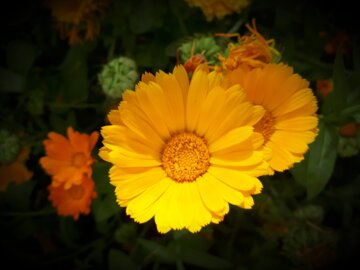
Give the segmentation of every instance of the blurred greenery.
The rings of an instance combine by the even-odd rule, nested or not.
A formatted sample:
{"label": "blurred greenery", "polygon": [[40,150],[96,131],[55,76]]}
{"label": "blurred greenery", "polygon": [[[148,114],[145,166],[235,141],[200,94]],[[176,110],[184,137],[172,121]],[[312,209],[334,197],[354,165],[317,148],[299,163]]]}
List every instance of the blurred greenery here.
{"label": "blurred greenery", "polygon": [[[29,182],[18,184],[10,183],[6,190],[0,192],[0,249],[1,269],[16,269],[21,266],[36,269],[227,269],[346,269],[357,262],[360,239],[360,154],[347,157],[338,156],[339,127],[350,122],[360,123],[360,41],[356,24],[357,9],[352,1],[253,0],[244,13],[227,15],[223,20],[206,21],[199,8],[190,8],[185,1],[111,0],[100,21],[100,31],[94,40],[72,45],[60,37],[50,11],[41,1],[12,1],[1,7],[0,74],[0,126],[21,135],[22,144],[30,146],[32,151],[26,166],[35,174]],[[156,72],[159,68],[169,72],[177,62],[177,50],[184,43],[196,37],[224,33],[244,32],[252,18],[256,18],[258,29],[266,38],[274,38],[283,61],[293,66],[294,70],[308,80],[318,99],[320,123],[318,136],[301,163],[297,164],[289,171],[262,178],[264,191],[255,197],[255,207],[250,211],[231,206],[230,212],[220,224],[207,226],[195,235],[181,230],[162,235],[157,232],[153,220],[143,224],[135,223],[116,202],[113,186],[109,184],[108,171],[110,166],[97,157],[100,141],[94,151],[97,161],[92,170],[98,197],[92,202],[90,215],[81,215],[77,222],[70,217],[59,217],[47,198],[50,179],[41,168],[38,159],[45,154],[42,143],[50,130],[65,134],[68,125],[86,134],[99,129],[106,123],[106,114],[118,101],[105,96],[98,82],[98,75],[104,65],[116,57],[125,56],[135,60],[140,75],[145,71]],[[330,54],[323,49],[339,32],[345,33],[350,40]],[[335,88],[325,99],[316,90],[316,80],[331,79]]]}

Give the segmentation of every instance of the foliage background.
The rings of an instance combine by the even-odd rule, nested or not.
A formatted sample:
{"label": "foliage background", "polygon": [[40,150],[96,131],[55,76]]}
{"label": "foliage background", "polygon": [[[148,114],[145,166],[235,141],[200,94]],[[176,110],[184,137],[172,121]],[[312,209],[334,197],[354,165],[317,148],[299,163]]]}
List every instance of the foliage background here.
{"label": "foliage background", "polygon": [[[222,20],[207,22],[200,9],[188,7],[184,0],[165,1],[129,0],[120,1],[112,0],[105,13],[99,36],[93,41],[70,47],[66,40],[59,39],[50,11],[44,7],[41,1],[11,1],[1,8],[0,79],[0,110],[1,126],[21,132],[23,142],[31,146],[31,154],[27,166],[35,173],[31,181],[20,185],[11,184],[6,191],[0,193],[0,248],[1,268],[34,267],[38,269],[274,269],[344,269],[357,260],[357,253],[360,237],[360,193],[359,154],[349,157],[338,156],[339,126],[352,121],[360,123],[359,100],[360,56],[358,30],[354,25],[356,20],[356,8],[352,1],[316,1],[254,0],[245,13],[229,15]],[[93,203],[91,213],[75,221],[71,218],[59,217],[47,198],[47,189],[50,179],[39,166],[38,159],[45,154],[42,143],[49,131],[64,133],[69,125],[82,132],[98,131],[106,122],[106,114],[115,101],[106,97],[100,87],[97,76],[103,65],[116,56],[127,56],[135,60],[140,74],[145,71],[171,70],[176,62],[176,50],[185,41],[198,34],[226,33],[233,30],[243,33],[251,18],[256,18],[259,30],[264,36],[275,39],[283,60],[310,81],[315,91],[317,79],[333,79],[334,91],[324,100],[319,95],[320,133],[303,162],[290,171],[270,177],[263,177],[264,191],[255,197],[255,207],[250,211],[233,207],[220,225],[209,225],[196,235],[181,230],[163,235],[158,234],[153,221],[143,224],[135,224],[117,204],[107,176],[109,165],[99,159],[92,170],[98,196]],[[324,45],[341,30],[350,37],[347,53],[330,55],[324,53]],[[94,152],[95,157],[101,144],[100,140]],[[327,35],[323,38],[318,34],[325,31]]]}

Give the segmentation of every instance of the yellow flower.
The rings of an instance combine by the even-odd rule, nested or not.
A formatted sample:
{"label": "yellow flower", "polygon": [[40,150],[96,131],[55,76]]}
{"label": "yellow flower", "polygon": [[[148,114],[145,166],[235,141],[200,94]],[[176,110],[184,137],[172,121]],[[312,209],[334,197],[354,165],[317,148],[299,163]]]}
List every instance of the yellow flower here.
{"label": "yellow flower", "polygon": [[255,131],[263,133],[264,139],[264,151],[273,154],[269,162],[271,168],[276,171],[283,171],[290,168],[293,164],[302,160],[309,144],[314,141],[317,133],[318,118],[316,114],[318,108],[316,99],[311,89],[309,89],[309,82],[293,72],[292,68],[284,64],[268,64],[262,69],[237,69],[227,75],[230,86],[240,84],[246,93],[247,100],[254,104],[263,106],[266,111],[263,118],[255,125]]}
{"label": "yellow flower", "polygon": [[84,134],[74,131],[72,127],[68,127],[67,131],[68,139],[62,135],[54,132],[49,132],[48,136],[49,139],[44,140],[44,144],[46,153],[46,156],[40,158],[40,164],[47,173],[52,176],[52,185],[56,186],[64,185],[64,189],[68,189],[74,184],[80,184],[84,176],[91,177],[92,173],[91,165],[94,163],[94,159],[92,158],[91,153],[97,141],[99,136],[98,132],[94,131],[91,135]]}
{"label": "yellow flower", "polygon": [[71,45],[82,42],[84,40],[93,40],[99,31],[99,20],[107,5],[110,0],[45,0],[45,5],[51,9],[52,15],[56,21],[58,29],[62,38],[68,38]]}
{"label": "yellow flower", "polygon": [[222,19],[227,15],[235,12],[239,13],[243,10],[249,5],[250,1],[251,0],[186,0],[186,1],[189,5],[189,6],[202,8],[201,9],[202,11],[208,21],[210,21],[214,19],[214,17],[219,18],[217,19]]}
{"label": "yellow flower", "polygon": [[13,181],[17,184],[19,184],[27,181],[30,180],[33,174],[32,172],[28,170],[26,166],[26,162],[28,158],[30,153],[30,149],[26,147],[24,147],[20,152],[15,160],[11,163],[7,165],[4,165],[0,164],[0,191],[5,191],[9,183]]}
{"label": "yellow flower", "polygon": [[246,25],[250,33],[246,35],[240,36],[236,34],[217,34],[217,36],[239,36],[239,44],[229,43],[228,48],[229,52],[227,56],[220,55],[219,53],[218,58],[221,63],[221,70],[226,72],[231,71],[241,66],[251,69],[254,68],[263,67],[269,63],[273,63],[279,59],[280,59],[280,54],[275,48],[275,41],[272,39],[267,40],[258,32],[256,27],[255,20],[252,21],[253,26]]}
{"label": "yellow flower", "polygon": [[117,201],[135,221],[142,223],[154,218],[159,232],[164,233],[172,229],[187,229],[192,232],[197,232],[204,226],[212,222],[219,223],[229,211],[229,203],[244,208],[251,208],[254,203],[251,195],[260,193],[262,185],[256,177],[267,173],[268,168],[260,150],[263,140],[261,134],[253,132],[253,125],[264,115],[264,110],[259,106],[254,106],[245,101],[245,95],[238,84],[227,89],[221,87],[222,75],[215,72],[209,73],[201,66],[194,71],[190,82],[184,66],[179,65],[174,68],[173,73],[158,72],[155,76],[149,73],[144,74],[134,91],[126,91],[117,110],[112,110],[108,115],[111,125],[104,126],[101,131],[104,146],[99,153],[103,159],[113,164],[110,173],[110,181],[115,187]]}

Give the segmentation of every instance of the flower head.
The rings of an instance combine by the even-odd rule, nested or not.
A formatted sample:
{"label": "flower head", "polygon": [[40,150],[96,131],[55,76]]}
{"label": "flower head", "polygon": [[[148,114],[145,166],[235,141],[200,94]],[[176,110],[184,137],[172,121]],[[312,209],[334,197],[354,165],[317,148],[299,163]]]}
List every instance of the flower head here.
{"label": "flower head", "polygon": [[277,171],[283,171],[290,168],[293,164],[302,160],[309,144],[314,141],[317,133],[318,118],[316,114],[318,108],[316,99],[312,91],[309,87],[309,82],[302,78],[298,74],[294,74],[292,68],[284,64],[269,64],[261,69],[259,68],[251,70],[247,69],[237,69],[227,75],[230,86],[240,83],[246,93],[247,100],[254,104],[262,106],[265,110],[264,116],[255,126],[255,131],[262,133],[264,137],[264,151],[272,154],[272,156],[269,162],[271,169]]}
{"label": "flower head", "polygon": [[207,21],[212,21],[215,17],[219,19],[223,19],[225,16],[235,12],[239,13],[243,10],[250,4],[250,0],[186,0],[190,7],[191,6],[197,7],[201,8],[201,9],[203,13],[206,17]]}
{"label": "flower head", "polygon": [[217,60],[217,54],[220,50],[220,47],[216,43],[214,37],[210,36],[205,36],[203,37],[195,38],[192,40],[184,43],[179,47],[178,54],[178,62],[183,63],[185,68],[188,73],[192,73],[199,65],[204,64],[214,64]]}
{"label": "flower head", "polygon": [[94,190],[94,183],[92,179],[86,176],[84,176],[79,184],[75,184],[66,190],[63,185],[57,186],[49,185],[49,199],[57,211],[58,215],[65,216],[72,216],[76,221],[79,217],[79,214],[88,214],[90,211],[90,207],[92,200],[96,197],[96,193]]}
{"label": "flower head", "polygon": [[48,135],[48,139],[44,140],[44,144],[46,155],[40,159],[40,163],[43,168],[53,179],[52,184],[56,187],[63,185],[65,189],[69,189],[73,185],[80,185],[84,177],[91,177],[92,171],[91,165],[93,164],[94,160],[91,155],[91,153],[98,139],[99,134],[95,131],[90,135],[84,134],[74,131],[72,127],[68,127],[67,132],[68,138],[60,134],[51,131]]}
{"label": "flower head", "polygon": [[[267,40],[258,32],[256,27],[255,20],[253,20],[253,26],[246,25],[250,33],[246,35],[239,37],[239,44],[229,43],[228,48],[228,55],[226,56],[219,54],[218,58],[221,63],[221,70],[226,71],[230,71],[242,66],[250,69],[259,67],[261,68],[267,65],[265,64],[278,62],[280,58],[280,54],[275,48],[275,42],[273,39]],[[229,36],[226,34],[218,34],[218,36]],[[231,36],[237,36],[236,34]]]}
{"label": "flower head", "polygon": [[110,0],[45,0],[45,4],[50,10],[51,8],[52,15],[56,21],[58,29],[62,38],[68,38],[69,44],[74,45],[72,44],[80,43],[84,40],[93,40],[99,31],[99,20],[107,5]]}
{"label": "flower head", "polygon": [[104,93],[111,97],[116,98],[120,98],[123,92],[127,89],[133,89],[138,79],[138,75],[137,68],[135,61],[127,57],[119,57],[114,59],[104,66],[99,76],[99,81]]}
{"label": "flower head", "polygon": [[193,74],[190,82],[184,66],[175,66],[172,73],[167,74],[161,71],[154,75],[146,73],[133,91],[126,91],[118,109],[111,111],[108,116],[111,124],[101,129],[104,147],[100,151],[100,157],[114,165],[110,171],[110,181],[115,187],[117,201],[135,221],[142,223],[154,217],[158,230],[163,233],[167,232],[171,229],[187,229],[192,232],[198,231],[204,226],[212,222],[217,223],[221,221],[229,210],[229,203],[244,208],[251,208],[254,202],[252,195],[261,192],[262,185],[256,177],[267,173],[267,165],[263,160],[263,152],[259,151],[263,141],[262,135],[253,132],[253,125],[265,114],[261,106],[254,106],[245,101],[245,95],[239,85],[226,89],[221,86],[222,80],[221,74],[214,72],[208,73],[206,68],[198,67]]}
{"label": "flower head", "polygon": [[15,159],[9,164],[1,164],[0,162],[0,191],[4,191],[7,187],[10,182],[14,182],[18,184],[25,182],[31,179],[33,175],[33,174],[26,166],[26,162],[29,156],[30,152],[30,148],[26,147],[23,147],[20,151]]}

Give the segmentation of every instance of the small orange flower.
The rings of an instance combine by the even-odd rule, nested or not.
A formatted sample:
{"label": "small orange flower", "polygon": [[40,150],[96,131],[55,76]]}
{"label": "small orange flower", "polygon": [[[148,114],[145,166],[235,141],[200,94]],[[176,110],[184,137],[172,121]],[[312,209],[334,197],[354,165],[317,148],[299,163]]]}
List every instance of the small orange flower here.
{"label": "small orange flower", "polygon": [[346,124],[340,127],[339,131],[340,135],[341,135],[345,137],[354,137],[356,135],[357,131],[358,128],[357,123],[353,122]]}
{"label": "small orange flower", "polygon": [[62,38],[69,38],[69,45],[80,43],[84,40],[93,40],[99,32],[100,25],[99,24],[99,19],[106,7],[109,1],[107,0],[45,0],[45,5],[51,9],[52,15],[57,23],[57,27]]}
{"label": "small orange flower", "polygon": [[225,71],[231,71],[241,66],[244,68],[248,68],[250,69],[254,68],[263,67],[269,63],[274,63],[274,56],[279,59],[280,53],[274,48],[275,42],[273,39],[267,40],[257,31],[255,21],[254,19],[252,22],[252,27],[247,24],[246,26],[250,32],[250,33],[241,37],[236,34],[232,35],[222,34],[217,34],[217,36],[239,36],[239,44],[229,43],[228,47],[229,51],[229,55],[226,57],[220,54],[219,53],[218,58],[221,63],[221,69]]}
{"label": "small orange flower", "polygon": [[63,185],[59,186],[49,185],[48,189],[50,193],[48,197],[57,211],[58,215],[65,216],[72,216],[76,221],[79,217],[80,213],[84,214],[88,214],[90,211],[90,206],[92,201],[97,195],[94,189],[95,188],[93,180],[90,177],[84,176],[79,184],[75,184],[66,190]]}
{"label": "small orange flower", "polygon": [[8,165],[0,165],[0,191],[5,191],[9,183],[13,181],[17,184],[19,184],[27,181],[30,180],[33,174],[32,172],[28,170],[26,166],[26,162],[28,158],[30,153],[30,149],[25,147],[20,152],[17,157],[15,161]]}
{"label": "small orange flower", "polygon": [[57,187],[63,184],[65,189],[69,189],[73,185],[80,185],[84,176],[91,177],[92,171],[91,165],[93,164],[94,160],[91,155],[91,153],[99,137],[99,133],[95,131],[90,135],[84,134],[74,131],[72,127],[68,127],[67,131],[68,139],[62,135],[54,132],[49,132],[48,136],[49,139],[44,140],[46,155],[40,159],[40,164],[47,173],[52,176],[52,185]]}
{"label": "small orange flower", "polygon": [[333,38],[326,43],[324,47],[324,49],[325,53],[331,55],[335,54],[338,49],[340,49],[341,53],[345,54],[348,52],[349,48],[349,44],[350,40],[348,35],[344,32],[340,31],[338,31]]}
{"label": "small orange flower", "polygon": [[332,80],[321,79],[316,81],[316,88],[318,93],[324,98],[328,96],[333,90],[333,84]]}

